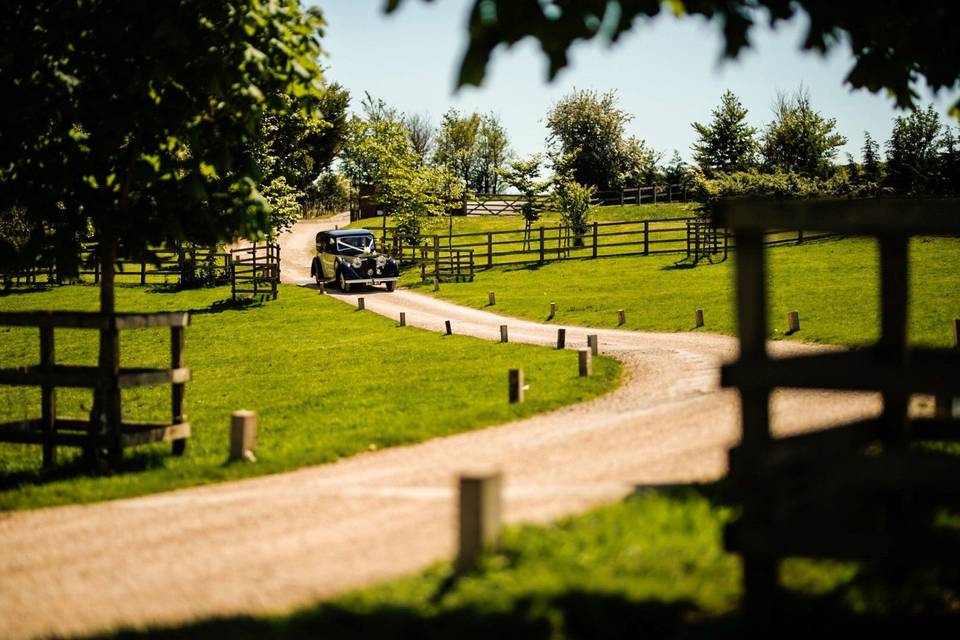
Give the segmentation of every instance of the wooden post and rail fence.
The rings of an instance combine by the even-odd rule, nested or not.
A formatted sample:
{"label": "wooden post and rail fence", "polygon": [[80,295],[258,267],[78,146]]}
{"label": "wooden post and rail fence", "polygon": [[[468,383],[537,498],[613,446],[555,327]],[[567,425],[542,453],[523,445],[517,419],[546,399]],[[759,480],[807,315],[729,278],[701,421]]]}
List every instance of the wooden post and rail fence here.
{"label": "wooden post and rail fence", "polygon": [[[960,459],[945,449],[960,440],[960,418],[945,410],[921,418],[909,410],[913,393],[947,398],[960,397],[960,349],[917,348],[908,342],[909,259],[910,237],[922,235],[960,236],[960,199],[920,200],[879,200],[776,203],[734,202],[721,204],[717,221],[733,230],[736,246],[736,291],[739,360],[722,368],[721,385],[738,389],[741,405],[741,439],[729,454],[729,481],[741,514],[725,530],[725,546],[743,557],[744,603],[748,619],[754,626],[771,628],[781,590],[779,567],[782,558],[795,557],[866,562],[898,572],[912,568],[960,567],[958,529],[934,526],[930,514],[948,510],[960,500]],[[768,354],[768,307],[765,234],[769,227],[790,227],[823,233],[877,237],[880,257],[879,303],[879,341],[866,348],[773,358]],[[880,415],[813,432],[774,438],[769,413],[771,394],[779,388],[874,392],[883,399]],[[913,446],[920,440],[936,446]],[[790,320],[799,328],[799,317]]]}
{"label": "wooden post and rail fence", "polygon": [[[393,227],[385,226],[378,230],[380,245],[407,267],[413,266],[419,269],[423,282],[432,282],[435,278],[442,282],[472,281],[475,271],[499,266],[512,266],[560,260],[613,257],[666,255],[681,254],[695,263],[703,259],[724,260],[735,247],[735,239],[724,229],[715,227],[709,219],[695,216],[653,220],[593,222],[578,230],[566,225],[534,227],[528,231],[524,229],[460,233],[424,236],[419,244],[403,243]],[[795,244],[832,237],[836,234],[796,231],[771,230],[764,232],[764,245]]]}
{"label": "wooden post and rail fence", "polygon": [[[78,312],[0,312],[0,326],[16,328],[37,328],[39,335],[39,364],[0,369],[0,385],[40,388],[39,417],[0,424],[0,442],[40,445],[43,450],[43,467],[56,465],[58,447],[82,448],[89,456],[97,457],[105,450],[112,464],[118,462],[127,447],[160,442],[171,442],[174,455],[183,454],[191,429],[185,411],[185,383],[190,380],[191,373],[184,363],[184,332],[189,323],[189,314],[184,312],[139,314],[123,313],[108,315]],[[120,331],[160,327],[170,327],[170,368],[129,368],[120,366]],[[123,420],[120,391],[134,388],[171,384],[171,416],[169,420],[154,422],[135,422]],[[99,330],[101,345],[108,356],[97,366],[57,364],[55,338],[57,329]],[[82,417],[62,417],[57,414],[57,388],[89,388],[96,397],[99,414]]]}

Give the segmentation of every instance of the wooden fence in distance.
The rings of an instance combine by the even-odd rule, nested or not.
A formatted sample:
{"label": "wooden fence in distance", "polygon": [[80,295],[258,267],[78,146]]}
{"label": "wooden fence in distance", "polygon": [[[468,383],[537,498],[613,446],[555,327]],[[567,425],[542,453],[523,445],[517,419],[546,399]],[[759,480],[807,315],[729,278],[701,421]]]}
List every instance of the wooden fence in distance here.
{"label": "wooden fence in distance", "polygon": [[265,244],[254,244],[250,246],[231,250],[229,263],[230,267],[231,291],[232,299],[236,300],[238,295],[248,295],[255,297],[276,299],[278,294],[278,287],[280,280],[280,248],[278,244],[269,243]]}
{"label": "wooden fence in distance", "polygon": [[639,186],[614,190],[596,191],[590,203],[601,206],[655,204],[659,203],[688,202],[690,195],[688,187],[682,184],[663,184],[659,185]]}
{"label": "wooden fence in distance", "polygon": [[[197,279],[225,280],[229,273],[230,254],[207,248],[186,248],[182,249],[157,249],[153,259],[134,260],[117,260],[115,282],[131,284],[188,284]],[[0,280],[5,288],[24,286],[55,285],[61,283],[62,279],[55,264],[50,263],[7,273],[0,273]],[[80,253],[81,267],[78,274],[81,278],[88,277],[96,284],[100,278],[100,264],[93,258],[97,247],[93,244],[85,244]]]}
{"label": "wooden fence in distance", "polygon": [[[479,269],[573,259],[681,254],[695,261],[711,255],[725,255],[736,246],[731,236],[723,229],[713,230],[710,222],[696,216],[655,220],[596,222],[588,225],[584,233],[578,237],[573,229],[566,225],[533,227],[528,235],[522,228],[505,231],[459,233],[427,237],[423,244],[414,246],[401,244],[392,227],[381,228],[381,246],[392,248],[390,252],[405,264],[420,264],[425,260],[439,261],[438,252],[472,251],[469,258],[472,268]],[[788,232],[772,230],[765,233],[765,243],[771,245],[803,242],[830,237],[827,233]]]}
{"label": "wooden fence in distance", "polygon": [[[192,427],[185,421],[184,404],[185,383],[190,380],[190,370],[185,368],[183,359],[184,331],[189,324],[189,313],[122,314],[106,315],[76,312],[2,312],[0,316],[0,326],[39,328],[40,364],[0,369],[0,385],[40,387],[40,418],[0,424],[0,442],[41,445],[43,449],[43,467],[56,465],[57,447],[80,447],[94,457],[106,449],[112,464],[119,461],[125,447],[158,442],[171,442],[175,456],[183,453]],[[119,332],[123,330],[170,326],[171,336],[171,365],[169,369],[143,368],[121,368]],[[171,384],[171,420],[157,423],[126,422],[122,419],[121,390],[161,384]],[[56,364],[55,333],[56,328],[100,330],[101,348],[108,350],[105,362],[92,366],[66,365]],[[57,387],[92,389],[97,399],[101,414],[80,418],[58,417],[57,412]]]}

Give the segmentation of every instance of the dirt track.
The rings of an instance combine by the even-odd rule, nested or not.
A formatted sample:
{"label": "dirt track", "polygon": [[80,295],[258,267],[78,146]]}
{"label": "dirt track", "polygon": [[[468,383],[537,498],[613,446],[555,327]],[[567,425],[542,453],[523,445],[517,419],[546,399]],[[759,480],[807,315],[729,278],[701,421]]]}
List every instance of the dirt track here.
{"label": "dirt track", "polygon": [[[600,336],[600,350],[625,362],[626,384],[606,397],[518,422],[405,447],[366,454],[334,464],[289,473],[114,502],[10,514],[0,519],[0,638],[85,633],[123,625],[173,624],[196,618],[283,609],[416,570],[453,553],[453,480],[460,470],[495,467],[505,472],[506,521],[544,521],[624,497],[639,484],[682,482],[715,478],[725,471],[725,451],[738,435],[736,395],[718,388],[718,365],[735,355],[735,342],[727,337],[701,333],[664,334],[591,329]],[[368,310],[394,317],[404,310],[409,324],[437,330],[449,319],[456,333],[498,340],[500,324],[509,324],[511,341],[553,345],[557,327],[505,318],[404,291],[389,294],[364,291]],[[876,412],[880,404],[874,397],[793,391],[774,395],[772,417],[778,433],[793,432]],[[287,282],[307,282],[314,233],[343,220],[304,223],[282,239],[283,275]],[[568,327],[567,346],[584,346],[587,330]],[[772,351],[781,354],[812,349],[799,344],[775,344]],[[333,293],[348,304],[356,297]]]}

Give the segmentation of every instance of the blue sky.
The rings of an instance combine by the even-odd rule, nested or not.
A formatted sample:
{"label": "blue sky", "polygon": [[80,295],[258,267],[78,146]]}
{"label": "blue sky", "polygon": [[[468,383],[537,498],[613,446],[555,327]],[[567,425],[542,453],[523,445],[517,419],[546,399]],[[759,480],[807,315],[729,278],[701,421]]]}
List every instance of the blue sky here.
{"label": "blue sky", "polygon": [[[454,90],[454,80],[467,37],[465,26],[472,0],[407,1],[397,13],[385,17],[382,0],[325,0],[318,2],[329,24],[323,42],[326,52],[327,78],[345,85],[353,95],[354,108],[365,90],[406,112],[428,113],[436,124],[448,107],[498,113],[509,132],[513,149],[522,155],[543,151],[546,131],[542,120],[552,104],[573,88],[616,89],[622,108],[635,116],[627,130],[669,156],[675,148],[689,161],[694,134],[690,122],[707,120],[725,88],[734,91],[750,111],[749,118],[757,128],[768,122],[776,90],[794,90],[801,82],[810,90],[814,106],[837,120],[839,130],[848,138],[846,150],[859,157],[865,129],[882,143],[889,136],[893,117],[900,113],[886,95],[850,90],[841,83],[851,65],[852,57],[838,50],[826,57],[798,51],[805,28],[801,18],[772,31],[765,27],[753,30],[753,48],[735,62],[719,62],[720,39],[716,25],[689,18],[679,20],[666,16],[638,25],[614,46],[601,42],[578,43],[571,51],[572,64],[551,83],[546,80],[546,60],[532,41],[496,50],[483,87]],[[923,102],[933,101],[945,119],[947,107],[958,97],[957,92],[935,96],[922,90]]]}

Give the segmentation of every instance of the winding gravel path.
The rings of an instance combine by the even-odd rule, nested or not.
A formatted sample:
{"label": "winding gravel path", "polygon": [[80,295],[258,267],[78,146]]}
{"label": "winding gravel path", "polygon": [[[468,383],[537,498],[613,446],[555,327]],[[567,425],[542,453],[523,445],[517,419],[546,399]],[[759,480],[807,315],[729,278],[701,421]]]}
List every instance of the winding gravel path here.
{"label": "winding gravel path", "polygon": [[[726,470],[726,450],[737,437],[738,404],[734,393],[718,389],[718,365],[736,355],[733,338],[703,333],[663,334],[591,329],[600,336],[600,348],[625,364],[626,383],[606,397],[501,426],[362,455],[333,464],[288,473],[94,505],[65,507],[0,515],[0,638],[13,638],[87,633],[123,625],[175,624],[202,617],[281,610],[417,570],[453,554],[454,479],[459,471],[494,467],[504,471],[506,521],[542,522],[625,497],[638,485],[714,479]],[[364,291],[368,310],[393,317],[405,310],[408,324],[439,331],[449,319],[456,333],[497,340],[500,324],[509,324],[511,341],[554,345],[557,327],[513,319],[458,306],[402,290],[392,294]],[[812,392],[779,392],[772,398],[773,423],[778,434],[805,430],[878,412],[879,402],[874,396]],[[314,233],[345,222],[344,218],[302,223],[282,238],[285,281],[307,283]],[[779,342],[771,347],[777,355],[811,350],[810,346]],[[586,329],[569,327],[567,346],[585,345]],[[331,294],[351,305],[356,295]]]}

